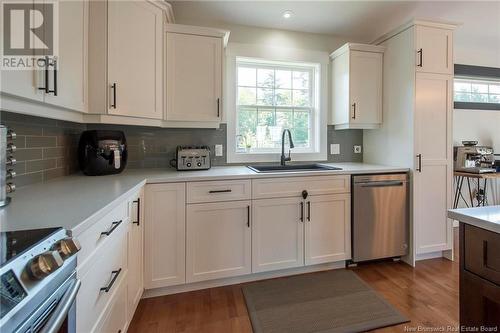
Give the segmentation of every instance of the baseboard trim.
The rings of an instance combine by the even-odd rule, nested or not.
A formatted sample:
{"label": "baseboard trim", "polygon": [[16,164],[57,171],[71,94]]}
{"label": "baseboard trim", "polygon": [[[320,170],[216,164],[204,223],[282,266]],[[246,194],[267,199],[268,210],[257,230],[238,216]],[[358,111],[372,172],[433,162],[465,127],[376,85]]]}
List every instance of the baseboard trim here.
{"label": "baseboard trim", "polygon": [[302,267],[276,271],[268,272],[258,273],[236,277],[227,278],[186,284],[174,286],[151,289],[144,291],[142,298],[148,298],[168,295],[192,291],[218,287],[255,281],[274,278],[294,275],[321,271],[335,269],[345,268],[345,261],[340,261],[338,262]]}
{"label": "baseboard trim", "polygon": [[415,260],[416,261],[431,259],[439,258],[443,257],[443,251],[438,251],[434,252],[425,253],[421,254],[417,254]]}

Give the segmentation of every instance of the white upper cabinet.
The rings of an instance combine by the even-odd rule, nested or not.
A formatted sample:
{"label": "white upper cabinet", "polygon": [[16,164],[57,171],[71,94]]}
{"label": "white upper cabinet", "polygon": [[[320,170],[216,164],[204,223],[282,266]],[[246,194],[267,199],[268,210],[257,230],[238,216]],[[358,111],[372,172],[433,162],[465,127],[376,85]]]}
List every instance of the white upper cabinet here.
{"label": "white upper cabinet", "polygon": [[417,25],[415,30],[416,38],[416,68],[417,72],[422,72],[444,74],[453,74],[453,69],[454,69],[452,48],[453,42],[453,31],[448,28],[441,28],[437,26]]}
{"label": "white upper cabinet", "polygon": [[332,64],[332,109],[331,120],[336,129],[371,129],[380,127],[382,120],[382,85],[383,57],[384,47],[369,45],[348,43],[343,46],[331,54]]}
{"label": "white upper cabinet", "polygon": [[163,68],[162,64],[163,50],[163,10],[145,1],[108,1],[108,114],[158,119],[163,119]]}
{"label": "white upper cabinet", "polygon": [[[85,112],[87,64],[87,18],[89,5],[87,1],[65,1],[57,0],[57,4],[59,13],[58,30],[55,36],[58,40],[57,54],[48,56],[49,65],[46,70],[2,70],[1,81],[1,92],[38,102],[43,102],[74,111]],[[30,104],[21,110],[11,109],[15,111],[30,112]],[[45,114],[38,114],[34,115],[45,116]]]}
{"label": "white upper cabinet", "polygon": [[208,123],[219,123],[222,116],[222,68],[224,48],[229,32],[214,29],[168,24],[166,29],[166,121],[174,121]]}

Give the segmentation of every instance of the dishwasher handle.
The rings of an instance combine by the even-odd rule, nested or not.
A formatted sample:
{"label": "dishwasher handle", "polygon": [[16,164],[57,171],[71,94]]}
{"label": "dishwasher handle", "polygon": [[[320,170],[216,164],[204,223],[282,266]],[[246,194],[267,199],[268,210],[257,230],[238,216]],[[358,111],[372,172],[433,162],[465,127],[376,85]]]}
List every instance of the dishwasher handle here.
{"label": "dishwasher handle", "polygon": [[405,182],[401,181],[376,181],[372,182],[368,182],[355,184],[362,187],[388,187],[403,186]]}

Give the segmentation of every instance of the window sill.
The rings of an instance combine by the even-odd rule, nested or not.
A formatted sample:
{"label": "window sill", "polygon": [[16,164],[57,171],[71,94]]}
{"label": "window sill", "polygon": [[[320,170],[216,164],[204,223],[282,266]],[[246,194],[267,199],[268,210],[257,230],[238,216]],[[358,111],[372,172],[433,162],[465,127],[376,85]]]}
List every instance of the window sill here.
{"label": "window sill", "polygon": [[[279,163],[281,158],[281,153],[239,153],[233,152],[228,154],[227,163],[235,163],[258,162]],[[326,152],[296,153],[294,154],[292,150],[291,157],[292,161],[327,161],[327,156]]]}
{"label": "window sill", "polygon": [[491,110],[500,111],[500,104],[496,103],[487,103],[467,102],[454,102],[454,109],[458,109],[479,110]]}

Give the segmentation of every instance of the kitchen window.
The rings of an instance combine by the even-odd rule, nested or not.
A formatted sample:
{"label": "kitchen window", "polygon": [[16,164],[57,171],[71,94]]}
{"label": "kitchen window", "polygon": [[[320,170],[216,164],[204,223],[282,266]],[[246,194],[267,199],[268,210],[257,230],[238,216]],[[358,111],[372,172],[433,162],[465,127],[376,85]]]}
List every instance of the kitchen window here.
{"label": "kitchen window", "polygon": [[499,110],[500,110],[500,69],[494,68],[474,66],[464,65],[455,65],[454,96],[454,108],[459,109]]}
{"label": "kitchen window", "polygon": [[290,63],[243,58],[236,58],[236,114],[235,121],[236,131],[235,150],[236,154],[257,154],[276,153],[281,151],[281,137],[284,129],[290,129],[295,146],[291,154],[310,153],[318,151],[318,89],[319,64]]}

